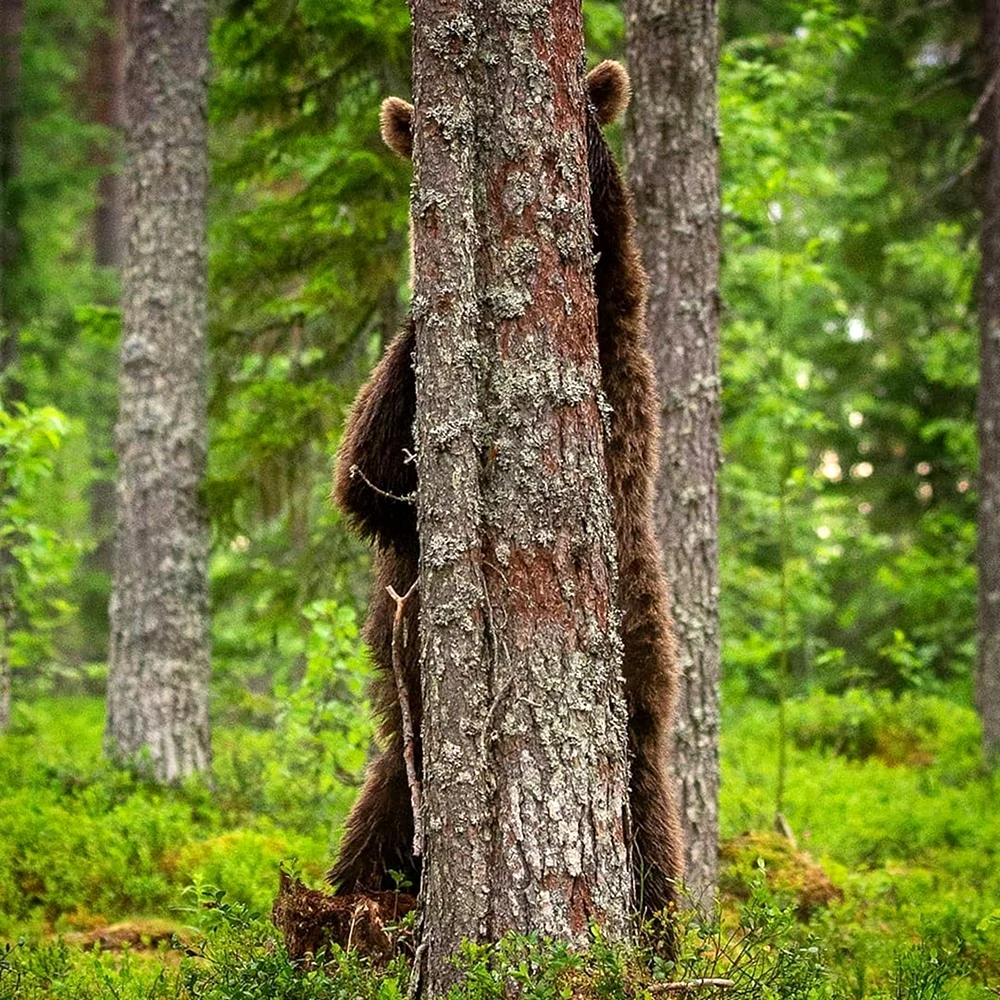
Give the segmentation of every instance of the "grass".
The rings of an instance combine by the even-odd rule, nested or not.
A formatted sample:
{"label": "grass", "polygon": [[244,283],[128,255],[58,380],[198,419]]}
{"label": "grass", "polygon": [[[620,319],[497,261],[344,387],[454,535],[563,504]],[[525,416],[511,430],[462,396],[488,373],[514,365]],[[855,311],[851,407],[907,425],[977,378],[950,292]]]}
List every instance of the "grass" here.
{"label": "grass", "polygon": [[[515,938],[492,950],[471,949],[464,959],[467,978],[455,997],[617,997],[649,995],[649,974],[669,978],[725,973],[738,980],[729,997],[958,998],[986,998],[1000,985],[1000,780],[983,769],[974,713],[943,698],[909,696],[897,701],[855,692],[837,698],[821,694],[790,705],[786,813],[798,845],[772,832],[777,755],[775,707],[731,696],[724,716],[722,822],[724,839],[723,907],[715,924],[689,918],[681,967],[665,968],[639,953],[608,947],[597,936],[584,956],[536,941]],[[0,943],[0,1000],[71,997],[323,1000],[340,996],[389,998],[405,995],[408,973],[402,961],[379,972],[352,956],[334,955],[331,975],[302,973],[290,964],[267,921],[279,862],[293,859],[307,880],[317,884],[335,849],[336,832],[354,792],[330,776],[323,746],[288,739],[281,729],[218,728],[215,735],[216,764],[212,788],[199,781],[167,792],[107,768],[99,757],[104,705],[97,699],[62,698],[20,706],[13,733],[0,740]]]}

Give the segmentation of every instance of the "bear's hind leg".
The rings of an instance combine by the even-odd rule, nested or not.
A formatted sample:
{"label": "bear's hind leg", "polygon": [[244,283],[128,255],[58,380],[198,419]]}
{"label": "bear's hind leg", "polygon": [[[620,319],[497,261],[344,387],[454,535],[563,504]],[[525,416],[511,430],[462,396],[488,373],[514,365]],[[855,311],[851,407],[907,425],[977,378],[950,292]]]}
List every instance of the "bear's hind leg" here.
{"label": "bear's hind leg", "polygon": [[653,916],[666,908],[675,909],[679,898],[683,862],[680,856],[681,832],[671,787],[659,765],[635,757],[632,766],[632,782],[631,803],[633,830],[633,865],[637,908],[643,916]]}
{"label": "bear's hind leg", "polygon": [[641,724],[652,720],[633,717],[631,737],[632,759],[630,798],[632,826],[632,870],[636,909],[658,951],[668,957],[676,957],[678,948],[677,931],[674,918],[679,906],[683,875],[683,842],[674,787],[666,771],[665,734],[654,724],[646,728]]}
{"label": "bear's hind leg", "polygon": [[327,877],[328,882],[340,893],[364,890],[390,890],[400,887],[390,873],[399,873],[410,885],[401,886],[415,895],[418,888],[420,869],[412,850],[414,832],[411,800],[400,739],[394,739],[382,754],[369,766],[362,789],[349,815],[336,862]]}

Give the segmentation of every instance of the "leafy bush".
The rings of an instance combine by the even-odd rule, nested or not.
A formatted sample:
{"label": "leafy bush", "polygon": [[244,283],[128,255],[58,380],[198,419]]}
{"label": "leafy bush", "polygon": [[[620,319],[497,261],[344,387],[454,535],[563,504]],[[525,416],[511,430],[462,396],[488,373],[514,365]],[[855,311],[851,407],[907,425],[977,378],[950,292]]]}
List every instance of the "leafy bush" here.
{"label": "leafy bush", "polygon": [[904,695],[897,699],[885,692],[850,689],[840,696],[817,692],[807,698],[792,700],[788,706],[788,732],[797,747],[832,752],[852,760],[863,760],[874,756],[890,765],[927,765],[941,759],[954,767],[963,763],[970,768],[977,766],[981,734],[977,717],[973,711],[941,697]]}

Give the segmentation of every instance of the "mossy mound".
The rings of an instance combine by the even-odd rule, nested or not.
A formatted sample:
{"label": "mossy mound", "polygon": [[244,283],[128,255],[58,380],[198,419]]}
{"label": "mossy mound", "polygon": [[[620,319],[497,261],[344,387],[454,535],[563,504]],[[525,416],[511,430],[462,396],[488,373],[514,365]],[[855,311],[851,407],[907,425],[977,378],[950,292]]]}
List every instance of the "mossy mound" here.
{"label": "mossy mound", "polygon": [[156,919],[135,919],[118,923],[97,927],[91,930],[65,935],[66,944],[86,948],[99,948],[105,951],[113,951],[128,947],[134,950],[157,949],[163,945],[182,947],[186,946],[186,939],[191,937],[191,930],[171,921]]}
{"label": "mossy mound", "polygon": [[731,898],[744,900],[750,897],[753,886],[764,879],[769,890],[781,901],[794,906],[798,916],[805,921],[816,910],[843,899],[842,890],[833,882],[821,866],[807,853],[800,850],[785,836],[776,832],[750,832],[726,841],[721,850],[723,869],[720,875],[720,891]]}

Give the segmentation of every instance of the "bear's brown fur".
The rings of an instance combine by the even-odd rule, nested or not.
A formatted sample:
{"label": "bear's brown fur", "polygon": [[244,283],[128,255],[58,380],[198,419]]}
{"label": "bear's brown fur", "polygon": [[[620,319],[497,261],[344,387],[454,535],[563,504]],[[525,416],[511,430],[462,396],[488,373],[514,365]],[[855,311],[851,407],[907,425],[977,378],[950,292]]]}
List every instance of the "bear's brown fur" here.
{"label": "bear's brown fur", "polygon": [[[594,239],[599,351],[603,390],[612,409],[606,456],[619,559],[619,601],[623,615],[624,671],[628,703],[631,761],[632,852],[638,908],[647,915],[675,903],[682,862],[681,837],[673,790],[667,774],[668,737],[676,684],[676,663],[667,592],[653,528],[652,501],[658,454],[658,404],[645,324],[646,278],[634,240],[634,216],[630,197],[600,129],[619,115],[629,99],[629,79],[620,65],[605,61],[588,75],[587,133]],[[403,872],[415,885],[419,878],[418,861],[412,857],[413,821],[401,740],[401,715],[393,678],[391,652],[394,603],[386,587],[405,593],[418,575],[418,543],[413,495],[416,489],[412,428],[415,413],[414,330],[412,319],[390,346],[356,401],[348,421],[335,475],[334,496],[338,505],[376,545],[374,593],[364,633],[378,671],[374,697],[386,749],[369,767],[363,787],[348,820],[339,855],[328,880],[341,891],[393,888],[392,872]],[[391,149],[406,157],[412,153],[410,105],[391,97],[382,107],[382,136]],[[418,733],[420,720],[418,642],[410,641],[404,664]],[[416,591],[406,604],[409,635],[416,636],[418,608]]]}

